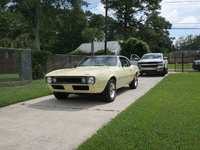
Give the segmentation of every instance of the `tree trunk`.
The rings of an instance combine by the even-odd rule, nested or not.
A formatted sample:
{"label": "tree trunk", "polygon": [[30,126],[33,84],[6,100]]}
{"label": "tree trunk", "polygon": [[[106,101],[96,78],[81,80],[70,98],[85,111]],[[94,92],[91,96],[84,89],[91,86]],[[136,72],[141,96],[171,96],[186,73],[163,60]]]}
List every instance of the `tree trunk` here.
{"label": "tree trunk", "polygon": [[34,44],[36,50],[40,51],[40,46],[39,31],[39,4],[37,1],[36,4],[37,2],[36,6],[36,10],[35,15],[36,23],[34,31],[35,35]]}
{"label": "tree trunk", "polygon": [[94,55],[94,41],[92,41],[91,44],[91,51],[93,57]]}
{"label": "tree trunk", "polygon": [[125,9],[124,20],[124,41],[128,40],[127,39],[127,0],[126,3]]}

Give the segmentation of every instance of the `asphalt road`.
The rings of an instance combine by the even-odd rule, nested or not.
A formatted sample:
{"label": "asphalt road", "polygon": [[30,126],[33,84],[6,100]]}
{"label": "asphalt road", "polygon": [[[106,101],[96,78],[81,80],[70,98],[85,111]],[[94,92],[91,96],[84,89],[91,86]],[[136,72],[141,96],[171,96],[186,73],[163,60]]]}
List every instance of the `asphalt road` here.
{"label": "asphalt road", "polygon": [[156,84],[164,78],[156,75],[154,76],[149,76],[139,77],[139,84],[138,88],[134,90],[130,90],[128,86],[123,87],[117,91],[117,96],[114,102],[110,103],[101,102],[101,96],[84,96],[70,95],[68,99],[63,101],[59,101],[55,99],[53,95],[48,96],[20,103],[6,107],[0,109],[0,150],[71,150],[78,147],[80,143],[84,141],[93,134],[100,128],[125,109],[143,95]]}

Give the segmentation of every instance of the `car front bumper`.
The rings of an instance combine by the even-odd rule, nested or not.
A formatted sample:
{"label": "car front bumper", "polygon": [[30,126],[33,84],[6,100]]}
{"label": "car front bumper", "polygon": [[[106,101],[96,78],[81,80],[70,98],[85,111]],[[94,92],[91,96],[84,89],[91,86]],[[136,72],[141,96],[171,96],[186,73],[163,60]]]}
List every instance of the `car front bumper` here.
{"label": "car front bumper", "polygon": [[140,72],[144,73],[149,72],[147,73],[152,72],[163,72],[164,68],[164,66],[158,66],[156,67],[140,67],[139,66]]}
{"label": "car front bumper", "polygon": [[102,93],[104,90],[107,83],[105,82],[106,83],[100,82],[102,83],[97,84],[99,83],[92,85],[74,84],[47,84],[48,87],[51,91],[56,92],[63,92],[71,94],[74,93],[82,93],[93,94]]}

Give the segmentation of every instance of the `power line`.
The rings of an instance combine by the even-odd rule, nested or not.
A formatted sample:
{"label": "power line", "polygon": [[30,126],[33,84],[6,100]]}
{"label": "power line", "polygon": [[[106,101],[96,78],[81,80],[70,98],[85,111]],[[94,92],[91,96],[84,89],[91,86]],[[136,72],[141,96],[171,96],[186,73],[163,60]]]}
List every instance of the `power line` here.
{"label": "power line", "polygon": [[200,24],[200,23],[170,23],[173,24]]}
{"label": "power line", "polygon": [[187,30],[185,29],[189,30],[187,29],[191,30],[195,30],[200,29],[200,28],[170,28],[172,29],[176,29]]}
{"label": "power line", "polygon": [[163,3],[195,3],[198,2],[196,3],[200,2],[200,1],[175,1],[171,2],[160,2]]}

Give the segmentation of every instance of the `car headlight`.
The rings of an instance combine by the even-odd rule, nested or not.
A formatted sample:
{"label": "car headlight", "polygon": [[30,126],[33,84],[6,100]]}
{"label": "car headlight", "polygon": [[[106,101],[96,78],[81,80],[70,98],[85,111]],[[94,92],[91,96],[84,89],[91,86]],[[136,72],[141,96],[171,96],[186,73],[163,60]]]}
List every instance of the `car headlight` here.
{"label": "car headlight", "polygon": [[47,84],[51,84],[52,82],[52,78],[51,77],[47,77],[47,81],[46,79],[47,83]]}
{"label": "car headlight", "polygon": [[93,85],[95,82],[95,78],[93,77],[88,77],[87,83],[90,85]]}

